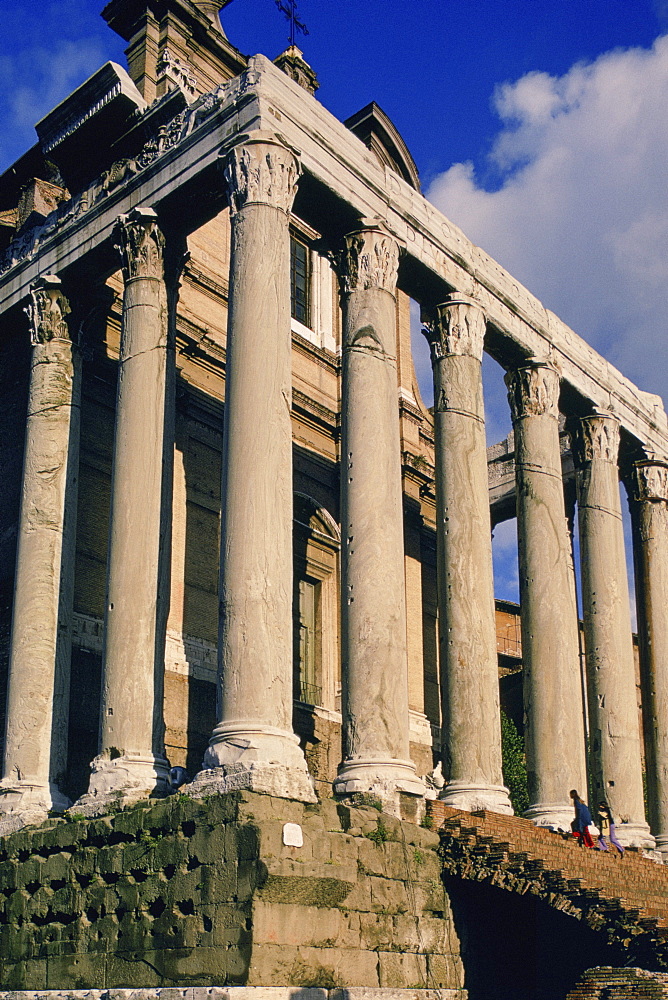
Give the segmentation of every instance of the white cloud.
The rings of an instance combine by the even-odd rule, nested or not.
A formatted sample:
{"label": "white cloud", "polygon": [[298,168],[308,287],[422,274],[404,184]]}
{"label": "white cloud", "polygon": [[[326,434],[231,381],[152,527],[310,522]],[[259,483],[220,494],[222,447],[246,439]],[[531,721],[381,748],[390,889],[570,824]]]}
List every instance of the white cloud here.
{"label": "white cloud", "polygon": [[575,64],[562,78],[535,71],[497,88],[493,101],[502,124],[489,158],[489,169],[500,181],[496,190],[484,190],[471,163],[457,163],[433,182],[427,195],[439,208],[589,342],[642,388],[665,395],[668,359],[668,36],[661,36],[650,49],[613,50],[590,63]]}
{"label": "white cloud", "polygon": [[37,141],[34,125],[90,75],[106,60],[101,44],[95,38],[83,38],[78,40],[58,39],[50,46],[29,45],[0,59],[0,109],[3,121],[3,134],[0,138],[0,161],[7,165]]}

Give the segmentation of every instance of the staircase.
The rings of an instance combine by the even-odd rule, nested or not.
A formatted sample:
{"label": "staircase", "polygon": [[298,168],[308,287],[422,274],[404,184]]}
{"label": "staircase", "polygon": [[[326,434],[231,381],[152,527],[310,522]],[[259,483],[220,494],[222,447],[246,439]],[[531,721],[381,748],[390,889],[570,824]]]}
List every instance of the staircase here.
{"label": "staircase", "polygon": [[441,838],[441,853],[444,873],[460,878],[486,882],[512,892],[537,894],[549,905],[585,922],[593,929],[606,935],[607,943],[623,948],[629,959],[646,969],[668,970],[668,867],[645,857],[637,849],[628,849],[622,859],[615,853],[580,847],[574,838],[537,827],[529,820],[485,811],[470,813],[451,808],[438,801],[430,801],[428,809]]}

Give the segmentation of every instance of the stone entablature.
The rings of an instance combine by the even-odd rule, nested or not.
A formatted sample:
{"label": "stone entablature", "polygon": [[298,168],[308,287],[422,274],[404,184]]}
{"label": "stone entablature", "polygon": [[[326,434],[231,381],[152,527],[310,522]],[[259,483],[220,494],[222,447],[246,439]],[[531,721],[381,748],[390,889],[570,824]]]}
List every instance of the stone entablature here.
{"label": "stone entablature", "polygon": [[[281,135],[301,153],[302,168],[368,217],[382,218],[411,255],[450,286],[476,298],[487,315],[497,353],[505,339],[513,342],[526,357],[549,357],[563,378],[596,406],[613,409],[623,428],[656,454],[668,455],[667,421],[658,397],[639,390],[547,309],[389,168],[383,169],[375,158],[346,128],[263,56],[254,56],[243,74],[202,98],[160,130],[136,159],[110,169],[107,176],[62,206],[43,224],[13,242],[2,266],[9,273],[2,310],[23,297],[37,273],[34,258],[39,250],[42,273],[57,264],[61,267],[105,242],[118,214],[127,211],[130,194],[134,203],[149,203],[155,207],[188,180],[207,175],[217,159],[223,133],[276,127],[275,106],[291,109],[281,120]],[[67,252],[55,248],[67,236]]]}

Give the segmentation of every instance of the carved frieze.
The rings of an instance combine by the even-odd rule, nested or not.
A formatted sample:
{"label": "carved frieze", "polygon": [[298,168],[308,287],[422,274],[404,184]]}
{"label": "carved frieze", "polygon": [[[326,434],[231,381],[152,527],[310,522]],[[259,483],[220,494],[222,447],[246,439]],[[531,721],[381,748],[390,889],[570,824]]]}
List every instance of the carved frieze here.
{"label": "carved frieze", "polygon": [[393,236],[382,225],[373,225],[348,235],[345,241],[346,246],[340,261],[341,275],[345,293],[357,290],[382,289],[394,294],[396,286],[399,258],[399,246]]}
{"label": "carved frieze", "polygon": [[31,287],[30,294],[30,301],[25,310],[30,322],[31,341],[33,345],[44,344],[55,339],[70,339],[67,317],[71,312],[68,300],[63,293],[60,279],[52,275],[46,275],[34,282]]}
{"label": "carved frieze", "polygon": [[258,132],[230,152],[225,159],[224,174],[228,189],[231,213],[235,213],[252,203],[268,204],[289,213],[295,197],[300,168],[294,153],[269,133]]}
{"label": "carved frieze", "polygon": [[198,128],[221,106],[236,99],[257,81],[257,73],[248,72],[200,98],[168,123],[161,126],[145,144],[137,156],[116,161],[87,188],[71,199],[60,204],[41,225],[35,226],[12,241],[0,261],[0,276],[21,262],[36,256],[47,241],[116,190],[123,186]]}
{"label": "carved frieze", "polygon": [[129,214],[119,217],[117,231],[119,238],[118,248],[123,260],[123,272],[126,281],[133,278],[155,278],[162,279],[164,275],[164,251],[165,241],[157,222],[157,216],[154,210],[146,208],[135,208]]}
{"label": "carved frieze", "polygon": [[548,362],[536,361],[508,372],[505,377],[513,422],[527,416],[549,415],[558,420],[558,407],[560,383],[560,376],[556,369]]}
{"label": "carved frieze", "polygon": [[194,98],[197,90],[197,80],[189,67],[183,63],[167,49],[164,49],[158,60],[156,68],[159,77],[163,76],[181,90],[190,103]]}
{"label": "carved frieze", "polygon": [[668,502],[668,462],[640,462],[635,465],[633,482],[635,498],[641,501],[659,501]]}
{"label": "carved frieze", "polygon": [[425,328],[430,345],[433,365],[443,357],[449,355],[470,356],[482,362],[483,347],[486,325],[485,316],[480,305],[472,299],[454,293],[446,301],[435,307],[425,319]]}

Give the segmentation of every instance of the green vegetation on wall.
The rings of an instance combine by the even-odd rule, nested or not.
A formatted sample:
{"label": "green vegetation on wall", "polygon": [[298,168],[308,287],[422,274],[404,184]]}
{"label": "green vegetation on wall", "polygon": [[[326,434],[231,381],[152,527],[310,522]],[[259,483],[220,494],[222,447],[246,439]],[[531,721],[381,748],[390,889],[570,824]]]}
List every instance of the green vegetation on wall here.
{"label": "green vegetation on wall", "polygon": [[526,760],[523,741],[514,722],[502,709],[501,712],[502,760],[504,782],[509,790],[511,801],[515,814],[522,815],[528,807],[529,803]]}

